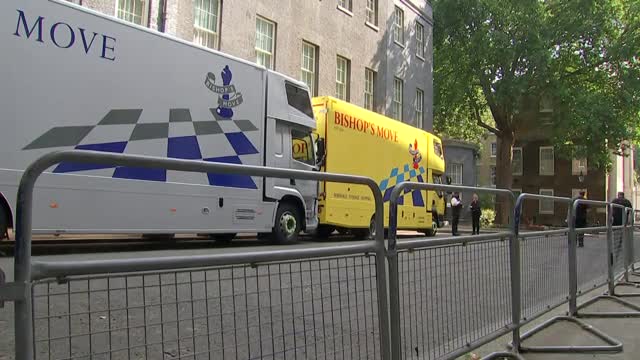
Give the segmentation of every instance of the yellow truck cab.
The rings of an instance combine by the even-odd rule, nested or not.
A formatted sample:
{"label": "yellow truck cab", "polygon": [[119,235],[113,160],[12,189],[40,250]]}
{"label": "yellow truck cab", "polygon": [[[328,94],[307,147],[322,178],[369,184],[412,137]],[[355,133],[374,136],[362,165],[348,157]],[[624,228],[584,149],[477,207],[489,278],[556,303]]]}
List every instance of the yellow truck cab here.
{"label": "yellow truck cab", "polygon": [[[317,135],[324,148],[324,159],[321,163],[321,171],[358,175],[373,178],[378,184],[384,196],[384,225],[388,228],[390,193],[396,185],[404,181],[441,183],[445,169],[442,143],[438,136],[338,99],[326,96],[313,98],[312,102],[317,124]],[[371,237],[375,228],[374,217],[374,201],[370,190],[366,186],[324,182],[320,182],[318,212],[319,218],[318,236],[327,236],[335,230],[350,232],[359,237]],[[398,229],[415,230],[434,236],[445,210],[443,193],[432,191],[412,191],[404,194],[399,200]]]}

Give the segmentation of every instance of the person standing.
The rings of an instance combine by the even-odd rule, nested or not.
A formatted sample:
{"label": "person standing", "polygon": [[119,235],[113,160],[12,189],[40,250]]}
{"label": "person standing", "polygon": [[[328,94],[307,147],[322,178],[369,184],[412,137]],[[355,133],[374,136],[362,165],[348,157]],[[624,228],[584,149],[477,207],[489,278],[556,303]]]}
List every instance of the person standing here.
{"label": "person standing", "polygon": [[[585,228],[587,225],[587,212],[588,206],[583,203],[579,203],[576,208],[575,221],[575,228]],[[584,233],[579,233],[577,236],[578,243],[578,247],[584,247]],[[585,192],[580,190],[579,195],[579,199],[585,199]]]}
{"label": "person standing", "polygon": [[478,195],[474,193],[472,199],[470,206],[472,218],[472,235],[475,235],[480,233],[480,224],[481,210],[481,206]]}
{"label": "person standing", "polygon": [[460,197],[458,192],[454,192],[452,198],[451,197],[452,220],[452,234],[453,236],[457,236],[459,235],[458,231],[458,227],[461,209],[462,208],[462,204],[460,200]]}
{"label": "person standing", "polygon": [[[619,226],[623,225],[623,215],[625,212],[625,210],[619,207],[613,207],[613,226]],[[624,192],[618,192],[617,198],[612,201],[612,203],[621,205],[625,207],[631,208],[632,206],[631,202],[624,197]]]}

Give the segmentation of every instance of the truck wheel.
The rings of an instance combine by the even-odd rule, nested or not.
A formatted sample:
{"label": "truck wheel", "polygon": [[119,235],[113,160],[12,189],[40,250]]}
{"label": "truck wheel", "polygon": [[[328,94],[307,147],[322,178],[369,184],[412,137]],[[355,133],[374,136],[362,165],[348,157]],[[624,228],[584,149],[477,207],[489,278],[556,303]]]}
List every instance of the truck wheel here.
{"label": "truck wheel", "polygon": [[213,240],[217,243],[222,243],[226,244],[230,243],[234,239],[237,234],[235,233],[222,233],[220,234],[211,234],[210,233],[209,238]]}
{"label": "truck wheel", "polygon": [[276,219],[273,230],[273,242],[276,244],[282,244],[290,242],[294,242],[298,240],[298,237],[301,230],[302,220],[298,207],[291,203],[285,202],[279,205],[276,215]]}
{"label": "truck wheel", "polygon": [[434,220],[432,223],[432,228],[430,229],[425,229],[424,232],[426,236],[431,237],[437,235],[438,229],[437,223]]}
{"label": "truck wheel", "polygon": [[0,205],[0,240],[7,239],[8,239],[8,235],[9,219],[9,214],[5,209],[5,208],[1,203]]}
{"label": "truck wheel", "polygon": [[[375,215],[373,215],[370,221],[369,228],[365,229],[353,229],[352,232],[357,239],[364,240],[374,240],[376,236],[376,230]],[[386,236],[386,230],[385,232],[385,238]]]}

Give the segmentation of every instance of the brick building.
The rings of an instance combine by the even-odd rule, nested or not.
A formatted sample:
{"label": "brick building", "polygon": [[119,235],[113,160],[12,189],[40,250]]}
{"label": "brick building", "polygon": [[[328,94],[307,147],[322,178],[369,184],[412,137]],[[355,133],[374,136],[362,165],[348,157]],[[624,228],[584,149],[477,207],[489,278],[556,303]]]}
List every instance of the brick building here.
{"label": "brick building", "polygon": [[[634,147],[627,147],[627,156],[612,155],[612,168],[610,172],[589,165],[587,159],[569,159],[556,151],[550,143],[548,124],[553,109],[549,105],[536,107],[529,110],[526,125],[518,134],[513,151],[513,175],[512,190],[517,193],[523,192],[564,197],[574,197],[582,190],[586,191],[588,199],[612,201],[619,191],[623,191],[636,207],[637,199],[637,190],[634,167],[635,151]],[[531,223],[539,225],[566,226],[567,205],[550,201],[527,200],[524,205],[522,224]],[[477,164],[479,186],[495,186],[495,174],[497,141],[494,134],[487,132]],[[588,214],[588,222],[593,225],[598,224],[604,225],[606,221],[604,208],[591,208]]]}
{"label": "brick building", "polygon": [[426,130],[432,130],[432,101],[433,97],[432,74],[432,10],[428,0],[265,0],[247,1],[215,0],[73,0],[73,2],[109,15],[251,61],[304,81],[310,86],[314,95],[332,95]]}

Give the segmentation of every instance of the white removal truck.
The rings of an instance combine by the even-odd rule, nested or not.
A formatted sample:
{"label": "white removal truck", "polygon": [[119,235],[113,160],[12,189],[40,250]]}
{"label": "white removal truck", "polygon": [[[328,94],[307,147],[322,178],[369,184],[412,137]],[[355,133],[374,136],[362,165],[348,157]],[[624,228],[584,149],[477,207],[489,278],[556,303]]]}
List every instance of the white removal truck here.
{"label": "white removal truck", "polygon": [[[305,84],[246,61],[208,49],[62,1],[32,0],[1,0],[0,5],[0,69],[2,76],[0,84],[0,223],[10,226],[14,219],[18,183],[24,169],[37,158],[54,150],[75,149],[308,170],[317,169],[311,132],[315,126],[308,88]],[[230,239],[238,232],[273,233],[275,241],[295,240],[300,230],[314,230],[317,226],[317,182],[284,180],[232,175],[189,173],[162,170],[72,163],[61,163],[47,171],[37,182],[34,200],[34,231],[41,233],[208,233],[219,239]],[[308,143],[309,156],[292,158],[292,145]]]}

